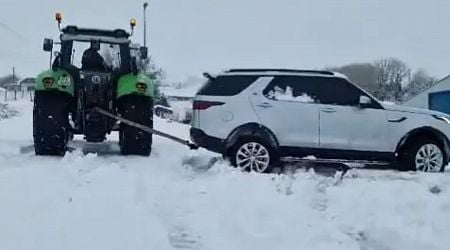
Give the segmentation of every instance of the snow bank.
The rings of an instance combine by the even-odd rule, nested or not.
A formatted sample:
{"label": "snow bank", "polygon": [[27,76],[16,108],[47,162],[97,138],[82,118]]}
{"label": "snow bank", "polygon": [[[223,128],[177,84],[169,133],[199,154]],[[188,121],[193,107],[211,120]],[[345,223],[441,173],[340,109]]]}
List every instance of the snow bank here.
{"label": "snow bank", "polygon": [[[450,244],[450,174],[399,173],[391,171],[351,170],[343,179],[318,175],[313,172],[300,171],[289,175],[262,175],[240,172],[207,151],[192,151],[161,138],[155,138],[152,157],[123,157],[118,155],[117,134],[113,134],[105,145],[108,150],[97,154],[84,154],[79,150],[69,153],[63,158],[37,157],[32,154],[19,154],[18,146],[32,143],[31,116],[31,104],[19,103],[14,105],[23,115],[0,121],[0,245],[2,249],[15,250],[89,249],[102,250],[118,249],[123,250],[151,249],[278,250],[330,250],[379,250],[383,249],[402,250],[446,250]],[[188,138],[188,126],[155,118],[155,127],[182,137]]]}
{"label": "snow bank", "polygon": [[314,103],[314,99],[309,96],[305,93],[303,93],[299,96],[294,96],[293,90],[292,87],[287,86],[285,90],[277,86],[276,86],[274,90],[270,92],[269,91],[268,97],[274,100],[283,101],[301,102],[304,103]]}
{"label": "snow bank", "polygon": [[397,104],[396,103],[389,101],[382,101],[380,102],[384,105],[392,106]]}
{"label": "snow bank", "polygon": [[18,114],[18,112],[16,110],[9,108],[7,104],[0,103],[0,120],[4,119],[9,118]]}

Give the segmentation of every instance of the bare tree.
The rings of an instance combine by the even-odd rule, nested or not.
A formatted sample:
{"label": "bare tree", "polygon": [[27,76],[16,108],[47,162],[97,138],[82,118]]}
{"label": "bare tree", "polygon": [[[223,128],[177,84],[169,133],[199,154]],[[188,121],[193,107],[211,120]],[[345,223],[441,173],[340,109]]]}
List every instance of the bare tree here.
{"label": "bare tree", "polygon": [[375,96],[381,100],[385,100],[389,101],[400,102],[402,99],[402,93],[403,86],[407,85],[409,81],[411,69],[403,62],[397,59],[393,58],[383,58],[375,61],[374,65],[377,70],[376,87]]}
{"label": "bare tree", "polygon": [[437,83],[437,78],[430,76],[425,70],[421,69],[419,69],[411,76],[411,80],[408,85],[404,88],[403,100],[406,100],[417,95],[418,94],[429,88],[433,86]]}
{"label": "bare tree", "polygon": [[328,70],[335,71],[346,75],[352,82],[357,84],[364,89],[382,101],[391,101],[399,103],[404,101],[418,94],[437,83],[437,79],[427,74],[425,70],[421,69],[411,74],[411,70],[403,61],[393,58],[383,58],[371,63],[356,63],[347,65],[340,67],[330,67],[325,69]]}
{"label": "bare tree", "polygon": [[356,64],[351,64],[340,67],[332,68],[328,68],[328,70],[335,71],[343,74],[347,76],[353,83],[358,84],[362,88],[372,94],[374,94],[375,90],[377,89],[376,85],[377,75],[377,68],[373,64],[369,63],[354,63]]}

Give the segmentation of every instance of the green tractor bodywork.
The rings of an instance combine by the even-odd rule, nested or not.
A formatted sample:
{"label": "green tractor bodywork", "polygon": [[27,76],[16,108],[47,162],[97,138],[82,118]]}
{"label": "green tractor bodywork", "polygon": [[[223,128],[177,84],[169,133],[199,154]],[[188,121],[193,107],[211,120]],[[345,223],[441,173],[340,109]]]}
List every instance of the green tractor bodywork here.
{"label": "green tractor bodywork", "polygon": [[47,70],[39,74],[36,79],[35,88],[36,91],[55,91],[55,90],[59,91],[64,92],[74,97],[74,81],[72,76],[68,72],[64,70],[59,69],[57,70]]}
{"label": "green tractor bodywork", "polygon": [[116,98],[118,99],[121,97],[128,95],[134,95],[147,96],[155,99],[156,95],[155,91],[155,87],[152,80],[143,73],[135,74],[129,74],[121,76],[118,81],[117,90],[117,94]]}
{"label": "green tractor bodywork", "polygon": [[[118,81],[117,88],[117,92],[116,98],[118,99],[123,96],[129,95],[133,95],[146,96],[150,97],[154,100],[157,100],[159,95],[157,90],[152,80],[143,73],[138,73],[137,75],[129,74],[121,76]],[[74,97],[74,82],[73,78],[67,71],[63,70],[47,70],[37,75],[36,86],[35,85],[36,91],[59,91],[64,92]]]}

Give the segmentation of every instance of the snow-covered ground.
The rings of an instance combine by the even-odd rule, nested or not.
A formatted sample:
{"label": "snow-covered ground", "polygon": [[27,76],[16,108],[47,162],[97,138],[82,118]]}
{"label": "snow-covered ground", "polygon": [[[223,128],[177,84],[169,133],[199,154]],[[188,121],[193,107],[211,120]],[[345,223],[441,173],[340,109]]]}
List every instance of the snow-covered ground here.
{"label": "snow-covered ground", "polygon": [[[145,250],[149,249],[278,250],[302,249],[345,250],[357,249],[366,250],[417,250],[450,249],[450,174],[397,173],[390,171],[351,171],[342,180],[302,171],[288,175],[261,175],[241,172],[229,167],[226,162],[219,162],[210,168],[201,168],[213,155],[204,151],[191,152],[180,146],[163,139],[155,138],[154,151],[150,158],[117,156],[117,137],[112,135],[109,142],[100,147],[100,154],[84,154],[79,150],[69,153],[64,158],[36,157],[32,152],[21,154],[19,148],[32,143],[32,106],[30,102],[22,101],[10,104],[20,112],[19,116],[0,121],[0,249],[11,250]],[[156,127],[187,138],[188,126],[157,120]]]}
{"label": "snow-covered ground", "polygon": [[17,115],[17,111],[13,109],[12,109],[6,104],[0,102],[0,120],[4,119]]}

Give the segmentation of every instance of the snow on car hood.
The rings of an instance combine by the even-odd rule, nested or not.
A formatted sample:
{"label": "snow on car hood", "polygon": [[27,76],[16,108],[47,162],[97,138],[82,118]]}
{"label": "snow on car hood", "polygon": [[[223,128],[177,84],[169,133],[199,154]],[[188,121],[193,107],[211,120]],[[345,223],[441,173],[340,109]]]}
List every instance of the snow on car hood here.
{"label": "snow on car hood", "polygon": [[429,110],[425,109],[415,108],[398,105],[392,104],[383,103],[383,107],[387,110],[392,111],[405,112],[418,114],[422,114],[433,115],[449,117],[447,114],[436,111]]}

